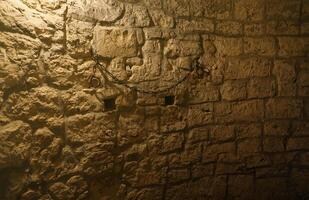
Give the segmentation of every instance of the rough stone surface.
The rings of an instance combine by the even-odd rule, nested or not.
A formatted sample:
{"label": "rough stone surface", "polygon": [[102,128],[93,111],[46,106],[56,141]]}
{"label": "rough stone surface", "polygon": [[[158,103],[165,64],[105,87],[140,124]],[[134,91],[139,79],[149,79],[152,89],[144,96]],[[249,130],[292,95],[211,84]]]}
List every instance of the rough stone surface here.
{"label": "rough stone surface", "polygon": [[[0,200],[178,200],[267,199],[290,200],[309,199],[309,153],[309,64],[308,60],[309,0],[81,0],[1,0],[0,5]],[[97,54],[102,67],[98,67],[93,59],[93,54]],[[141,93],[141,91],[165,90],[160,94]],[[131,88],[121,86],[125,81]],[[200,68],[194,68],[198,60]],[[187,80],[177,83],[185,76]],[[114,78],[119,79],[118,84],[114,83]],[[104,70],[111,72],[112,78]],[[163,90],[175,85],[172,89]]]}
{"label": "rough stone surface", "polygon": [[98,55],[105,57],[132,57],[137,55],[137,40],[136,31],[132,30],[122,29],[108,29],[100,27],[97,27],[95,30],[93,43],[94,49]]}

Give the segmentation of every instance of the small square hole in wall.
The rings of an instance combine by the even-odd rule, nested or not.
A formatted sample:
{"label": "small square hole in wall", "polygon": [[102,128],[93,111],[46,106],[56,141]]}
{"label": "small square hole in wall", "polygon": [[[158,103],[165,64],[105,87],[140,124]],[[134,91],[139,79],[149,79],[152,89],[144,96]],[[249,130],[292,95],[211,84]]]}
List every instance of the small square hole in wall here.
{"label": "small square hole in wall", "polygon": [[107,111],[115,110],[116,109],[115,98],[108,98],[110,99],[105,99],[104,102],[104,110]]}
{"label": "small square hole in wall", "polygon": [[174,105],[175,100],[175,96],[165,96],[164,102],[165,104],[165,106],[172,105]]}

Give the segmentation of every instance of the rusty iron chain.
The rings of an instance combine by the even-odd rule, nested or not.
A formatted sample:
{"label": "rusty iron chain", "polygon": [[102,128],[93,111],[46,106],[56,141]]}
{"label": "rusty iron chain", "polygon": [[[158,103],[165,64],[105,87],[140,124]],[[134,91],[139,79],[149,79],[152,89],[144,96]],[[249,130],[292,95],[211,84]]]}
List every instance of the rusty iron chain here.
{"label": "rusty iron chain", "polygon": [[149,94],[153,94],[154,95],[167,92],[175,88],[179,85],[186,81],[192,73],[192,72],[196,73],[196,74],[199,79],[203,78],[205,74],[209,76],[209,70],[205,70],[202,66],[199,61],[199,59],[194,60],[193,64],[188,68],[190,69],[184,68],[179,68],[180,70],[187,71],[187,74],[185,75],[175,83],[169,86],[162,89],[154,90],[147,90],[136,86],[132,86],[130,82],[121,80],[119,79],[112,73],[101,63],[100,64],[99,56],[92,54],[92,58],[95,62],[95,66],[94,64],[93,69],[92,75],[88,78],[89,82],[89,87],[91,87],[98,88],[102,86],[102,83],[100,78],[96,76],[96,72],[98,68],[102,74],[109,76],[111,80],[108,80],[111,82],[115,84],[123,86],[131,90],[133,90],[139,93]]}

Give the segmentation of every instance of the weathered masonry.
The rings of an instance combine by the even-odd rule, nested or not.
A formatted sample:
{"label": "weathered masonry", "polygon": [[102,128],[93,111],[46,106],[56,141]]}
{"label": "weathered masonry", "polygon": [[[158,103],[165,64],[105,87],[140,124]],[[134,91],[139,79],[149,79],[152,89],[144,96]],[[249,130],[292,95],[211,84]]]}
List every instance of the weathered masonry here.
{"label": "weathered masonry", "polygon": [[0,200],[231,200],[236,199],[251,200],[309,200],[309,5],[309,0],[0,0]]}

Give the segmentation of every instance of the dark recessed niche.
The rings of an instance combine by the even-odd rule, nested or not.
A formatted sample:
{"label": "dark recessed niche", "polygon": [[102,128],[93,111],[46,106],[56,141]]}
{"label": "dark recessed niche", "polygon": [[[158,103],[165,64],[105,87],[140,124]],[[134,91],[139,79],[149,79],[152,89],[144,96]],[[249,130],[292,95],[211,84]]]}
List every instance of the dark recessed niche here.
{"label": "dark recessed niche", "polygon": [[174,105],[175,100],[175,96],[165,96],[164,101],[165,99],[164,103],[165,101],[165,106],[172,105]]}
{"label": "dark recessed niche", "polygon": [[115,98],[108,98],[110,99],[105,99],[104,102],[104,110],[107,111],[115,110],[116,108],[115,102]]}

